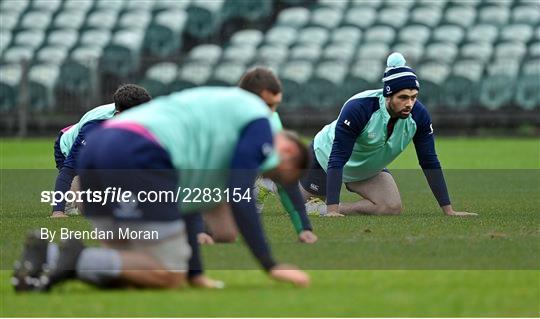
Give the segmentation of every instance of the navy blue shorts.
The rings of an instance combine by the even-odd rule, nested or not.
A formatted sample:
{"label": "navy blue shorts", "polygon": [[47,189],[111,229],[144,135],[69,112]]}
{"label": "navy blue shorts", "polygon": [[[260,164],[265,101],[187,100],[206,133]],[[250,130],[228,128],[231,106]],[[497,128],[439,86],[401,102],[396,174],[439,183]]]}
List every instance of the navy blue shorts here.
{"label": "navy blue shorts", "polygon": [[[300,183],[304,189],[313,194],[319,196],[326,196],[326,192],[327,174],[318,161],[315,154],[314,150],[313,143],[311,143],[310,148],[313,160],[311,166],[308,170],[304,177],[300,181]],[[385,168],[381,171],[390,174],[389,169]],[[350,191],[348,187],[346,188]]]}
{"label": "navy blue shorts", "polygon": [[55,141],[54,146],[54,155],[55,159],[56,167],[59,171],[62,168],[66,157],[63,154],[60,147],[60,140],[63,134],[64,134],[63,131],[60,131]]}
{"label": "navy blue shorts", "polygon": [[327,175],[326,173],[319,163],[316,157],[314,150],[313,144],[312,142],[309,148],[313,159],[310,167],[307,171],[303,178],[301,178],[300,182],[303,188],[309,192],[315,195],[320,196],[326,196],[326,189]]}
{"label": "navy blue shorts", "polygon": [[[81,181],[81,190],[101,191],[101,201],[93,202],[86,199],[84,205],[84,214],[90,217],[111,217],[118,221],[169,221],[181,219],[177,204],[174,199],[178,184],[178,173],[174,168],[168,153],[156,142],[140,134],[121,128],[100,128],[89,134],[78,162],[78,171]],[[130,197],[119,198],[111,199],[119,194],[130,194]],[[162,192],[161,198],[155,201],[154,193],[157,197],[158,192]]]}

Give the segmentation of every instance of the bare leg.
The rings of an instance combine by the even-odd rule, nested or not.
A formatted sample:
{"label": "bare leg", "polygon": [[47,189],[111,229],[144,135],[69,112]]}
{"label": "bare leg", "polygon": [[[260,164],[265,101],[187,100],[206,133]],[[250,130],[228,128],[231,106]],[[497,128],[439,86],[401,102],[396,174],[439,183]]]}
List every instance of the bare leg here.
{"label": "bare leg", "polygon": [[238,236],[238,230],[229,204],[224,203],[219,206],[211,210],[204,212],[202,216],[215,242],[228,243],[235,242]]}
{"label": "bare leg", "polygon": [[340,203],[339,209],[339,213],[346,215],[357,214],[382,215],[396,215],[401,213],[402,207],[399,191],[392,175],[386,172],[382,172],[377,175],[365,181],[346,183],[347,188],[363,197],[363,199],[359,201],[351,203]]}
{"label": "bare leg", "polygon": [[131,251],[120,251],[120,255],[122,260],[122,271],[120,277],[121,281],[125,283],[140,287],[151,288],[177,288],[182,286],[186,281],[186,272],[175,272],[165,269],[162,264],[153,257],[146,253]]}

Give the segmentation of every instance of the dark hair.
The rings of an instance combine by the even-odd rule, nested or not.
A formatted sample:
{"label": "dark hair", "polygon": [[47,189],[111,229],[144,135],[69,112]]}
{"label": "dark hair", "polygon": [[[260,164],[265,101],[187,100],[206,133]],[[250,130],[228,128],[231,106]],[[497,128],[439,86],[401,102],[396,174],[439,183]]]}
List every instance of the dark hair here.
{"label": "dark hair", "polygon": [[251,69],[246,72],[242,77],[239,82],[238,86],[243,89],[253,93],[259,96],[263,90],[268,90],[273,94],[277,94],[282,92],[282,87],[281,83],[279,79],[269,68],[259,66]]}
{"label": "dark hair", "polygon": [[311,153],[306,145],[302,141],[298,135],[298,134],[293,131],[288,130],[284,130],[280,132],[289,140],[295,143],[298,148],[299,152],[299,156],[296,160],[297,168],[298,168],[304,171],[310,167],[312,159]]}
{"label": "dark hair", "polygon": [[140,86],[133,84],[124,84],[119,87],[113,95],[113,99],[117,111],[121,112],[133,107],[147,102],[151,100],[152,98],[146,89]]}

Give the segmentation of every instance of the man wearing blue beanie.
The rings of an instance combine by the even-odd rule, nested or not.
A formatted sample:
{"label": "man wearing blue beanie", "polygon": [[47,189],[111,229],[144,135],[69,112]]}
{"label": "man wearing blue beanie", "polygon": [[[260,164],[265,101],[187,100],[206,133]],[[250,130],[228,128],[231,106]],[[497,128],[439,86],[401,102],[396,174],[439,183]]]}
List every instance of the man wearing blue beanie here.
{"label": "man wearing blue beanie", "polygon": [[[311,146],[314,159],[311,169],[301,182],[302,190],[306,199],[311,199],[306,203],[308,213],[315,211],[324,216],[339,216],[355,214],[394,215],[401,213],[402,205],[398,187],[386,167],[403,152],[409,143],[413,141],[419,161],[431,189],[443,212],[450,216],[464,216],[477,215],[473,213],[453,211],[441,167],[434,146],[433,129],[430,116],[426,109],[417,99],[420,87],[414,70],[407,66],[404,57],[399,53],[393,53],[388,57],[387,66],[383,79],[383,89],[365,91],[352,96],[343,106],[337,120],[325,126],[316,136]],[[360,195],[362,199],[352,203],[339,203],[342,182],[346,185],[347,189]],[[326,205],[319,200],[326,199]]]}

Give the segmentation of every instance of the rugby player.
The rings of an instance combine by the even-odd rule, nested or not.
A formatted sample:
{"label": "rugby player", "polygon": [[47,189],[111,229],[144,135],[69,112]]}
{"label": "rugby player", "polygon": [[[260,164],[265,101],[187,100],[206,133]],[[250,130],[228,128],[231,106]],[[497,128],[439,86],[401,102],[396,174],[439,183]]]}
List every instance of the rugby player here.
{"label": "rugby player", "polygon": [[[73,184],[74,189],[78,188],[76,174],[76,158],[85,144],[85,140],[88,134],[96,128],[100,126],[103,122],[128,109],[151,100],[150,94],[143,88],[134,84],[126,84],[119,87],[113,95],[113,103],[108,104],[97,107],[89,111],[82,116],[78,123],[67,127],[61,130],[58,135],[54,145],[54,154],[56,166],[59,172],[55,184],[55,191],[64,193],[70,190]],[[79,210],[70,203],[66,206],[66,201],[61,201],[53,205],[51,217],[67,217],[70,212],[76,212]]]}
{"label": "rugby player", "polygon": [[[398,188],[386,166],[402,153],[410,142],[414,143],[418,159],[430,187],[444,214],[451,216],[468,216],[477,214],[453,210],[443,174],[435,149],[434,132],[429,113],[418,99],[420,85],[413,70],[407,66],[404,57],[399,53],[393,53],[388,58],[383,80],[383,89],[365,91],[352,96],[343,106],[337,120],[325,126],[315,137],[311,145],[311,150],[315,159],[306,177],[301,180],[302,190],[306,199],[315,198],[326,199],[326,204],[310,200],[307,204],[308,212],[315,211],[328,217],[356,214],[392,215],[401,214],[402,204]],[[340,192],[342,181],[348,190],[360,195],[363,199],[350,203],[340,203]]]}

